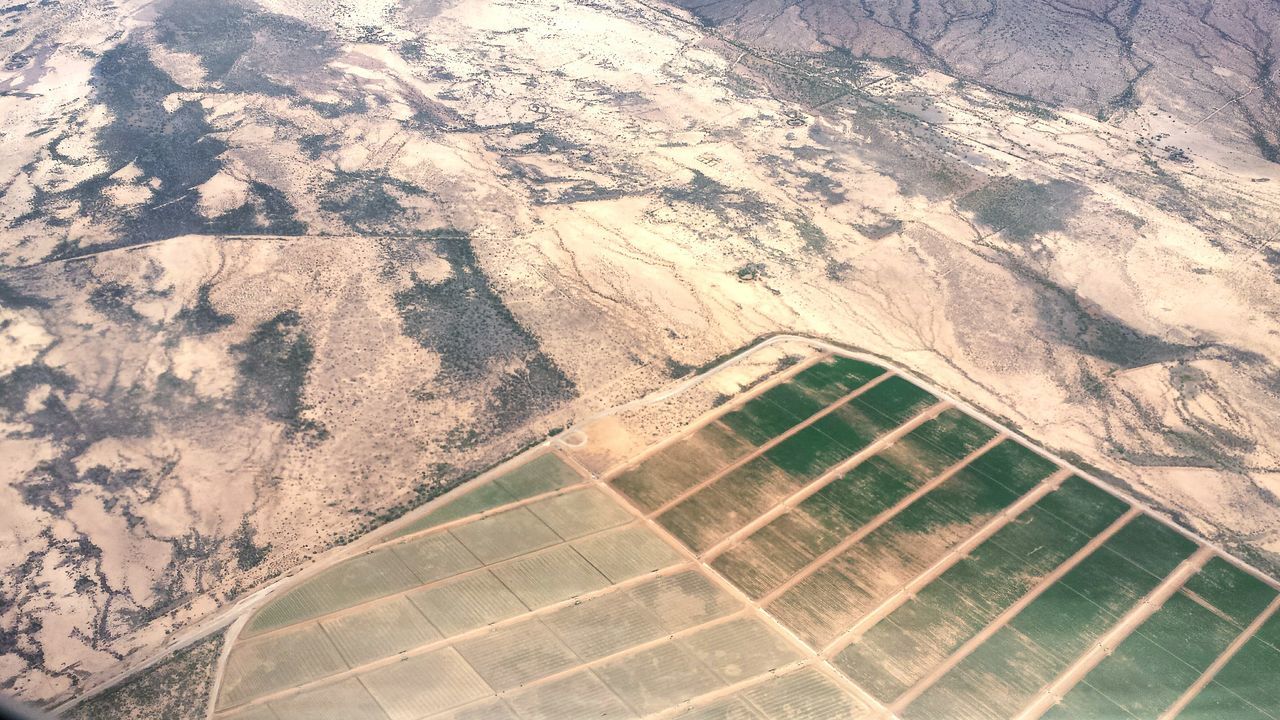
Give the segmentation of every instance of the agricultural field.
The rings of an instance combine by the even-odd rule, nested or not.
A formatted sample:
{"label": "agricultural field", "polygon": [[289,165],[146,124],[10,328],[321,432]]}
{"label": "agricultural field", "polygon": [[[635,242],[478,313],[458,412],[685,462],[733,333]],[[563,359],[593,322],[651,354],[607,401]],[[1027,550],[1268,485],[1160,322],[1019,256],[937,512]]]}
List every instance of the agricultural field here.
{"label": "agricultural field", "polygon": [[1280,656],[1280,596],[1275,583],[1183,532],[924,383],[868,359],[823,352],[777,367],[771,374],[644,445],[635,442],[674,399],[586,422],[393,525],[358,554],[296,580],[272,595],[239,626],[215,686],[217,720],[648,717],[798,719],[855,718],[1275,718],[1280,701],[1272,678]]}
{"label": "agricultural field", "polygon": [[723,707],[769,717],[808,717],[806,708],[842,708],[852,718],[869,710],[832,668],[815,668],[812,654],[727,582],[705,570],[692,554],[651,527],[641,513],[558,451],[544,451],[391,531],[384,543],[302,581],[265,603],[242,627],[229,654],[216,695],[217,718],[287,720],[291,718],[488,718],[635,717]]}

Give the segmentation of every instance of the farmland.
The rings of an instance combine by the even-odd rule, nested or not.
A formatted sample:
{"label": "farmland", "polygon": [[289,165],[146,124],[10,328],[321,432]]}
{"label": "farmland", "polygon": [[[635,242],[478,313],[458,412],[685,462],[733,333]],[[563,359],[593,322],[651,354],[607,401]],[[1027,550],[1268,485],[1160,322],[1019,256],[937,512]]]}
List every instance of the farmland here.
{"label": "farmland", "polygon": [[218,720],[360,717],[400,720],[509,717],[865,718],[1274,718],[1280,698],[1267,678],[1280,659],[1280,597],[1274,584],[924,383],[873,360],[826,352],[778,366],[746,389],[657,437],[648,419],[689,400],[672,393],[639,411],[599,417],[509,462],[394,525],[354,556],[298,579],[260,604],[234,638],[215,696]]}

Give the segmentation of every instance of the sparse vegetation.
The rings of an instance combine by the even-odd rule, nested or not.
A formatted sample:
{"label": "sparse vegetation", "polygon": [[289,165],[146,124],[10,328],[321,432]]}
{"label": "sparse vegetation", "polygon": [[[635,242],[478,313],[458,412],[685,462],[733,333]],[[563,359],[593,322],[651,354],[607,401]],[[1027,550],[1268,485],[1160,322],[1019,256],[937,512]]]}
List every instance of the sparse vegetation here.
{"label": "sparse vegetation", "polygon": [[437,249],[453,269],[449,278],[431,283],[415,276],[413,286],[396,294],[395,298],[405,335],[440,355],[445,384],[466,384],[478,382],[497,366],[506,366],[486,400],[486,418],[480,427],[470,428],[455,441],[466,446],[501,428],[517,427],[535,412],[542,412],[576,394],[574,383],[542,352],[536,338],[522,327],[491,287],[482,269],[478,266],[469,237],[457,234],[424,243]]}
{"label": "sparse vegetation", "polygon": [[1079,209],[1086,192],[1084,188],[1068,181],[1054,179],[1044,182],[1002,176],[959,198],[956,205],[961,209],[973,212],[979,222],[1011,240],[1028,241],[1046,233],[1065,230],[1067,223]]}
{"label": "sparse vegetation", "polygon": [[899,218],[885,217],[872,224],[855,224],[854,228],[867,237],[874,240],[878,240],[900,232],[903,226],[902,222]]}
{"label": "sparse vegetation", "polygon": [[132,289],[127,285],[114,281],[108,281],[97,286],[90,292],[88,299],[89,305],[104,315],[114,319],[130,321],[141,319],[131,305],[131,297]]}
{"label": "sparse vegetation", "polygon": [[6,307],[17,310],[33,308],[38,309],[44,309],[49,307],[48,301],[26,292],[1,279],[0,280],[0,307]]}
{"label": "sparse vegetation", "polygon": [[241,409],[262,412],[268,417],[285,425],[290,435],[300,437],[310,442],[318,442],[327,438],[327,431],[319,422],[302,417],[306,407],[302,399],[315,350],[296,310],[287,310],[258,325],[244,342],[231,346],[231,352],[239,358],[237,366],[241,380],[236,393],[236,402]]}
{"label": "sparse vegetation", "polygon": [[352,227],[362,232],[375,233],[392,233],[405,232],[410,225],[406,209],[401,202],[401,198],[407,195],[422,195],[422,190],[406,182],[373,171],[351,172],[336,172],[320,195],[320,209],[336,214]]}
{"label": "sparse vegetation", "polygon": [[757,262],[749,262],[739,267],[735,272],[739,280],[746,282],[754,281],[768,277],[768,269],[767,265]]}
{"label": "sparse vegetation", "polygon": [[215,633],[123,683],[82,702],[62,717],[68,720],[204,720],[212,675],[223,641],[223,633]]}
{"label": "sparse vegetation", "polygon": [[695,369],[694,366],[678,361],[673,358],[666,359],[666,367],[668,376],[674,379],[683,378],[693,373]]}
{"label": "sparse vegetation", "polygon": [[243,519],[231,539],[231,543],[235,556],[238,568],[244,572],[260,565],[268,556],[271,550],[271,544],[258,545],[255,541],[256,533],[247,516]]}
{"label": "sparse vegetation", "polygon": [[185,307],[174,316],[174,320],[182,325],[188,334],[201,335],[213,333],[234,324],[235,319],[233,315],[219,312],[213,305],[210,297],[211,287],[206,284],[198,288],[196,303],[190,307]]}

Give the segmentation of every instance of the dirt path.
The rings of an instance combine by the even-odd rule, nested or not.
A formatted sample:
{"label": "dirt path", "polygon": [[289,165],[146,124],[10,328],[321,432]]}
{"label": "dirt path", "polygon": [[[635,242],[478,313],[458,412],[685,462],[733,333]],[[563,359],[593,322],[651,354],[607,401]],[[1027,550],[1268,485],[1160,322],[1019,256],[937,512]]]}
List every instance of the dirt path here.
{"label": "dirt path", "polygon": [[1014,720],[1036,720],[1062,699],[1069,690],[1077,684],[1135,630],[1166,602],[1192,576],[1215,554],[1211,548],[1200,546],[1190,557],[1185,560],[1154,589],[1128,612],[1102,637],[1097,641],[1033,699],[1030,704],[1015,716]]}
{"label": "dirt path", "polygon": [[223,644],[213,670],[204,716],[208,720],[214,717],[218,698],[220,693],[225,671],[234,641],[251,616],[247,613],[239,616],[227,630],[223,640]]}
{"label": "dirt path", "polygon": [[1059,580],[1100,547],[1132,520],[1142,514],[1138,508],[1132,507],[1067,559],[1010,606],[1002,612],[978,633],[969,639],[954,652],[890,704],[889,709],[896,714],[901,711],[1007,624],[1011,620]]}

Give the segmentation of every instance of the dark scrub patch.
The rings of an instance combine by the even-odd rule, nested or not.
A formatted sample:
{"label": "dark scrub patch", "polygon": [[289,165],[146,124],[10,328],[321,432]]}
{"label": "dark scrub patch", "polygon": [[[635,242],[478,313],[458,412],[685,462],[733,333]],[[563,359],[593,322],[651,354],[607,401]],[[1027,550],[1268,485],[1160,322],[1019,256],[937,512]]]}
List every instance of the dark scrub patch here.
{"label": "dark scrub patch", "polygon": [[327,437],[327,431],[320,423],[301,417],[306,408],[303,402],[304,389],[314,357],[314,347],[297,311],[287,310],[258,325],[244,342],[231,346],[231,352],[240,358],[237,365],[240,382],[236,392],[236,403],[243,410],[262,412],[269,418],[285,425],[290,436],[300,435],[309,441],[318,442]]}
{"label": "dark scrub patch", "polygon": [[499,431],[506,431],[577,395],[575,386],[550,357],[543,353],[537,338],[525,329],[508,309],[479,266],[469,237],[461,235],[436,239],[435,248],[453,268],[451,276],[435,283],[414,276],[413,286],[394,295],[405,335],[441,356],[441,383],[446,387],[488,387],[485,403],[486,419],[481,424],[456,439],[458,444],[470,444]]}

